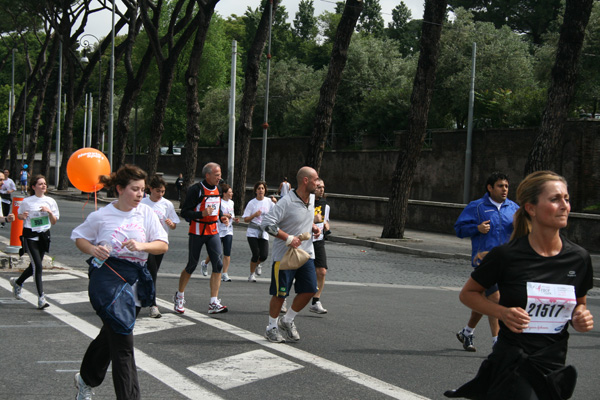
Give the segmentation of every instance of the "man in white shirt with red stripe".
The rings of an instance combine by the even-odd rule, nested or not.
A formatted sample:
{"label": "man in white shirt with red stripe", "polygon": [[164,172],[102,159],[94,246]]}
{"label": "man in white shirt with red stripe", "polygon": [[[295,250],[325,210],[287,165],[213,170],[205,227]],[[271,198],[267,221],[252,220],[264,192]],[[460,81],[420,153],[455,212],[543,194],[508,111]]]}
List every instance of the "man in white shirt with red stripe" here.
{"label": "man in white shirt with red stripe", "polygon": [[188,262],[180,277],[178,290],[174,297],[174,310],[179,313],[185,313],[184,291],[190,279],[200,260],[200,252],[205,243],[212,267],[212,272],[210,280],[210,287],[211,297],[208,312],[210,314],[223,313],[228,311],[227,307],[222,305],[218,296],[221,280],[221,275],[223,266],[221,256],[222,251],[221,242],[218,232],[217,222],[220,218],[224,224],[227,219],[220,211],[220,205],[221,199],[218,185],[221,178],[221,170],[220,165],[212,162],[205,165],[202,170],[202,174],[205,178],[202,182],[192,185],[188,190],[186,198],[181,210],[181,216],[190,223],[189,236],[189,253]]}

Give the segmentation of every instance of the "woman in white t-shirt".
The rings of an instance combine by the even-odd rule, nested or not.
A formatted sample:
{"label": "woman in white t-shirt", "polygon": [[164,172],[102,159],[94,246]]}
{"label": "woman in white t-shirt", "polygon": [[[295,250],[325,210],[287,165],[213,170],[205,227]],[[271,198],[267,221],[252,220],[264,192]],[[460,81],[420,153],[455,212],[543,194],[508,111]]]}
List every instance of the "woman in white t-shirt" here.
{"label": "woman in white t-shirt", "polygon": [[[79,250],[96,258],[90,262],[89,275],[89,297],[94,308],[101,317],[103,324],[99,334],[90,344],[83,359],[80,370],[75,376],[75,383],[78,390],[78,398],[91,398],[92,388],[100,385],[104,379],[109,365],[112,364],[113,382],[117,399],[137,400],[141,398],[134,356],[133,324],[126,327],[130,329],[125,331],[118,325],[122,320],[121,315],[131,316],[137,314],[142,306],[150,306],[154,295],[154,286],[146,265],[148,254],[164,254],[168,249],[168,237],[157,216],[151,208],[141,202],[145,188],[146,173],[136,166],[126,165],[109,176],[101,176],[100,182],[107,187],[115,187],[118,196],[117,200],[103,208],[91,213],[84,222],[73,230],[71,236]],[[130,284],[136,304],[119,304],[119,313],[110,314],[105,312],[105,299],[115,297],[110,293],[117,292],[125,281]],[[130,296],[129,292],[122,295]]]}
{"label": "woman in white t-shirt", "polygon": [[38,293],[38,308],[43,309],[49,306],[43,290],[42,274],[43,266],[42,264],[45,253],[49,251],[50,239],[50,229],[52,225],[56,224],[60,216],[57,204],[55,200],[45,195],[47,188],[45,177],[41,175],[36,175],[31,180],[28,189],[30,196],[25,198],[19,207],[18,214],[18,218],[23,220],[22,250],[28,254],[31,260],[29,265],[18,279],[12,278],[10,281],[13,288],[13,293],[16,298],[20,299],[20,293],[24,281],[33,275]]}
{"label": "woman in white t-shirt", "polygon": [[[220,208],[224,217],[227,217],[227,223],[220,222],[222,220],[217,221],[218,230],[222,245],[223,253],[223,267],[221,280],[225,282],[231,282],[231,279],[228,275],[228,269],[230,264],[230,260],[233,237],[233,222],[239,222],[239,218],[235,217],[234,212],[233,191],[229,184],[221,184],[220,186],[222,198]],[[202,269],[207,271],[207,266],[210,261],[210,256],[201,262]]]}
{"label": "woman in white t-shirt", "polygon": [[252,253],[250,265],[250,275],[248,279],[249,282],[256,282],[256,276],[261,274],[262,270],[260,264],[268,258],[269,238],[268,234],[260,229],[260,225],[262,221],[262,216],[270,211],[273,206],[277,201],[272,195],[270,199],[265,197],[267,190],[266,182],[260,181],[254,185],[254,190],[256,197],[247,204],[242,217],[245,222],[249,223],[246,236]]}
{"label": "woman in white t-shirt", "polygon": [[[166,183],[162,177],[155,175],[150,181],[150,195],[143,198],[141,203],[147,205],[153,209],[165,231],[168,235],[169,230],[174,230],[180,221],[172,202],[164,198]],[[147,267],[153,279],[154,284],[156,289],[157,278],[157,274],[161,264],[164,254],[157,255],[149,254],[148,257]],[[161,314],[157,306],[155,297],[151,306],[149,316],[153,318],[160,318]]]}

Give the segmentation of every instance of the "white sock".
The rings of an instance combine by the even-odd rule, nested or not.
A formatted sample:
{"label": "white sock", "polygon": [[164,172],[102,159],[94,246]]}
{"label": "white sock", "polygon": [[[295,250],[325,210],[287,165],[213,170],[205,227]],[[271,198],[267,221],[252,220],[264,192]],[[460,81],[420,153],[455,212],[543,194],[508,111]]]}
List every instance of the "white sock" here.
{"label": "white sock", "polygon": [[178,290],[176,296],[179,298],[184,298],[184,292],[180,292]]}
{"label": "white sock", "polygon": [[210,304],[215,303],[219,303],[218,298],[216,297],[211,297],[210,300]]}
{"label": "white sock", "polygon": [[267,328],[267,330],[278,327],[277,326],[277,322],[278,318],[274,318],[270,316],[269,317],[269,324]]}
{"label": "white sock", "polygon": [[287,323],[288,323],[293,321],[295,317],[298,313],[296,312],[290,307],[285,315],[284,314],[283,321]]}
{"label": "white sock", "polygon": [[465,328],[463,328],[463,333],[468,336],[473,335],[474,331],[475,328],[470,328],[469,326],[465,326]]}
{"label": "white sock", "polygon": [[495,336],[493,338],[492,336],[492,341],[493,343],[491,344],[495,345],[497,343],[498,337],[499,336]]}

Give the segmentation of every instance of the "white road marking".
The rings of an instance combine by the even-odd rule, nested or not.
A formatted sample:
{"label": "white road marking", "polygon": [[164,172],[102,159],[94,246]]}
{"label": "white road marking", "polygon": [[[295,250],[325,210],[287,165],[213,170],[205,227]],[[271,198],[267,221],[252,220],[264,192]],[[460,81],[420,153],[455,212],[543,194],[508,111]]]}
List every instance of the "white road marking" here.
{"label": "white road marking", "polygon": [[[327,281],[327,285],[338,286],[368,287],[384,288],[403,289],[425,290],[448,291],[460,291],[462,287],[433,286],[392,284],[380,283],[344,282],[346,281]],[[180,278],[180,274],[168,273],[159,273],[158,277]],[[229,277],[236,281],[246,281],[248,277],[236,276],[230,274]],[[199,274],[197,275],[192,275],[191,279],[202,279],[207,280],[211,277],[204,277]],[[258,277],[256,281],[270,283],[270,278],[262,278]]]}
{"label": "white road marking", "polygon": [[46,281],[58,281],[69,280],[80,279],[80,277],[79,276],[75,276],[69,273],[63,273],[65,272],[59,273],[54,272],[48,273],[44,272],[43,276],[43,280]]}
{"label": "white road marking", "polygon": [[[46,297],[62,305],[82,303],[88,303],[89,301],[88,291],[72,292],[66,292],[47,294]],[[45,281],[45,277],[42,279]]]}
{"label": "white road marking", "polygon": [[[144,371],[182,395],[189,399],[196,400],[200,400],[208,398],[213,399],[222,399],[219,395],[200,386],[171,368],[136,348],[135,351],[136,364],[138,368]],[[74,328],[90,338],[95,338],[100,329],[54,304],[42,311],[50,314],[64,323]],[[23,299],[34,306],[37,306],[37,296],[23,288],[21,295]],[[6,279],[0,277],[0,287],[12,292],[12,288]]]}
{"label": "white road marking", "polygon": [[140,335],[148,333],[152,333],[163,330],[178,328],[191,325],[195,325],[195,322],[179,317],[172,313],[164,313],[161,318],[151,318],[140,313],[136,321],[134,329],[134,335]]}
{"label": "white road marking", "polygon": [[272,377],[303,368],[303,366],[263,350],[252,351],[188,367],[188,369],[207,381],[220,388],[226,390]]}
{"label": "white road marking", "polygon": [[[351,381],[355,383],[399,400],[414,400],[427,398],[383,381],[337,363],[328,360],[286,344],[278,344],[269,342],[262,336],[245,330],[225,322],[210,318],[208,315],[202,314],[187,308],[185,315],[189,318],[240,337],[285,355],[313,365]],[[180,381],[171,377],[169,371],[180,376],[177,372],[167,367],[136,349],[136,361],[139,367],[164,383],[183,394],[189,390],[184,384],[183,380],[189,381],[191,385],[198,386],[181,375]],[[167,301],[157,298],[157,304],[166,308],[172,308],[172,301]],[[9,282],[0,278],[0,286],[12,291]],[[68,272],[86,279],[88,274],[73,270]],[[201,388],[199,389],[205,393],[209,393],[215,399],[219,398],[215,394],[208,392]],[[402,287],[405,285],[380,285],[384,287]],[[71,315],[71,317],[93,327],[91,324]],[[31,303],[36,304],[37,297],[31,295]],[[431,288],[439,290],[453,290],[453,288]],[[97,332],[92,335],[88,333],[88,337],[96,337],[98,328],[94,328]],[[406,285],[406,288],[425,288]],[[167,369],[164,373],[160,371],[161,366]],[[202,394],[200,397],[188,397],[191,399],[202,398]],[[72,325],[77,329],[83,332],[78,326]],[[61,309],[62,313],[70,315]],[[358,284],[355,286],[367,286]],[[173,386],[179,384],[177,388]],[[51,307],[45,310],[51,310]]]}
{"label": "white road marking", "polygon": [[[268,342],[263,336],[245,330],[230,324],[186,308],[185,315],[190,318],[203,323],[212,327],[240,337],[260,345],[274,351],[282,353],[288,356],[320,368],[360,385],[400,400],[408,400],[427,399],[427,398],[388,383],[350,368],[288,345]],[[163,307],[172,307],[172,303],[161,299],[157,299],[157,304]]]}

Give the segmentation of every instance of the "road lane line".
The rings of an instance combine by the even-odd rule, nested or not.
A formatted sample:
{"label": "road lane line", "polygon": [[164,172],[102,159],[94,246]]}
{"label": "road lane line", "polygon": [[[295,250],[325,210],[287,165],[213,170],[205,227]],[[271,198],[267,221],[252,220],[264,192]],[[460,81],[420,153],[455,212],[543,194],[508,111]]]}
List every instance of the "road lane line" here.
{"label": "road lane line", "polygon": [[[191,400],[214,399],[223,399],[216,394],[206,389],[162,363],[156,359],[151,357],[137,348],[135,348],[135,357],[137,367],[182,395]],[[98,335],[99,328],[70,313],[56,305],[54,304],[42,311],[48,313],[92,339]],[[21,296],[23,299],[34,306],[37,306],[37,296],[27,290],[22,289]],[[8,280],[0,277],[0,286],[12,293],[12,288]],[[81,273],[80,276],[88,278],[86,274]]]}
{"label": "road lane line", "polygon": [[[297,349],[290,345],[282,344],[270,343],[262,336],[216,319],[213,319],[207,315],[186,308],[185,316],[202,323],[240,337],[257,344],[296,359],[313,365],[365,387],[399,400],[422,400],[427,398],[414,393],[334,362],[302,350]],[[173,304],[172,301],[167,301],[157,298],[157,304],[166,308],[171,308]],[[76,270],[70,270],[69,273],[79,276],[83,278],[87,279],[87,274]],[[162,382],[162,375],[155,375],[145,368],[141,368]],[[138,358],[138,351],[136,348],[136,362]],[[151,363],[148,368],[155,367]],[[8,290],[12,290],[9,284]],[[164,383],[172,387],[168,382]],[[97,333],[90,337],[94,338]],[[35,296],[33,300],[38,300]],[[449,290],[445,288],[441,290]],[[412,286],[406,286],[412,288]]]}
{"label": "road lane line", "polygon": [[[282,353],[288,356],[323,369],[360,385],[397,399],[402,400],[408,400],[427,399],[427,398],[388,383],[350,368],[302,350],[297,349],[290,345],[273,343],[269,342],[262,336],[200,313],[186,307],[185,316],[214,328],[219,329],[275,351]],[[174,304],[161,299],[157,299],[157,304],[168,309]]]}

